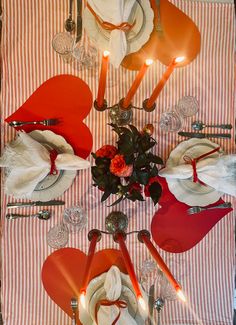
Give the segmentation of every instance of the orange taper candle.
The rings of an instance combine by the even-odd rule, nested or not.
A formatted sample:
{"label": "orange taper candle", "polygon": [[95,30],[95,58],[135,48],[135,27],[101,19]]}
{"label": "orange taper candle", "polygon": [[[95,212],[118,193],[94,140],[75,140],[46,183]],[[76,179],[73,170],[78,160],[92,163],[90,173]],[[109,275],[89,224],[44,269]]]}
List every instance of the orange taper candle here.
{"label": "orange taper candle", "polygon": [[125,244],[124,237],[122,233],[118,233],[116,234],[116,238],[115,240],[119,243],[120,249],[122,253],[123,260],[128,273],[132,284],[137,298],[142,297],[142,295],[139,286],[134,269],[131,259],[126,246]]}
{"label": "orange taper candle", "polygon": [[154,89],[149,99],[147,100],[145,110],[147,111],[150,110],[148,109],[153,110],[153,106],[155,102],[161,91],[165,85],[170,76],[177,64],[182,62],[184,59],[184,57],[177,57],[179,58],[175,58],[167,68],[167,69],[164,74],[163,74],[161,79],[157,85]]}
{"label": "orange taper candle", "polygon": [[184,301],[186,301],[186,300],[181,289],[181,287],[178,282],[177,282],[169,269],[160,255],[150,240],[150,233],[145,230],[139,232],[139,237],[140,241],[144,243],[147,247],[149,251],[166,277],[174,288],[179,297]]}
{"label": "orange taper candle", "polygon": [[136,76],[136,77],[132,85],[123,101],[122,106],[123,109],[128,109],[132,99],[138,88],[146,72],[148,67],[153,63],[153,60],[149,59],[147,59]]}
{"label": "orange taper candle", "polygon": [[108,51],[104,51],[103,54],[102,58],[102,62],[100,74],[99,84],[97,96],[96,102],[97,100],[97,108],[99,111],[99,108],[103,108],[104,102],[104,97],[106,85],[106,81],[108,66],[110,52]]}
{"label": "orange taper candle", "polygon": [[80,290],[80,295],[81,293],[80,299],[83,305],[84,305],[84,299],[89,280],[90,280],[91,271],[91,267],[95,252],[97,243],[100,239],[101,238],[101,234],[99,230],[93,230],[89,233],[91,236],[91,240],[87,256],[87,258],[84,275],[81,289]]}

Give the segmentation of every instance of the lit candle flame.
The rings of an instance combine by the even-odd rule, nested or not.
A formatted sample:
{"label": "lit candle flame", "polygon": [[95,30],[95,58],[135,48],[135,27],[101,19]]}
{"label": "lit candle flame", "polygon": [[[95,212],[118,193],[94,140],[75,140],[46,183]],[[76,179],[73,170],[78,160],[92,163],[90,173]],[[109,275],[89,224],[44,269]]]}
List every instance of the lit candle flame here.
{"label": "lit candle flame", "polygon": [[181,289],[177,289],[177,294],[180,299],[184,302],[188,301],[187,300],[184,294],[183,295],[183,291]]}
{"label": "lit candle flame", "polygon": [[146,59],[145,62],[146,65],[149,66],[153,63],[153,60],[151,59]]}
{"label": "lit candle flame", "polygon": [[175,64],[176,63],[180,63],[184,61],[185,59],[185,57],[183,56],[179,57],[178,57],[174,59]]}
{"label": "lit candle flame", "polygon": [[138,298],[137,296],[138,302],[143,310],[145,311],[147,309],[145,301],[142,296],[138,296]]}
{"label": "lit candle flame", "polygon": [[108,57],[110,54],[110,52],[106,50],[103,52],[103,56],[106,57]]}
{"label": "lit candle flame", "polygon": [[80,302],[83,308],[87,307],[86,306],[85,302],[85,298],[86,292],[84,291],[82,291],[80,295]]}

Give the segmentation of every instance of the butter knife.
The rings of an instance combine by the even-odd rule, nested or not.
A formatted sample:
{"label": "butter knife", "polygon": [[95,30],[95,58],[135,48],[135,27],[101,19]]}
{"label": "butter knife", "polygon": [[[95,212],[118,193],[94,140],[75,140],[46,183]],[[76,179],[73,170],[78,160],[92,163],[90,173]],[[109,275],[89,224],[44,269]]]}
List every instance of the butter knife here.
{"label": "butter knife", "polygon": [[28,202],[21,202],[9,203],[7,204],[7,208],[11,209],[12,208],[28,207],[39,206],[51,206],[64,205],[65,203],[64,201],[52,200],[51,201],[41,202],[42,201]]}
{"label": "butter knife", "polygon": [[76,39],[76,43],[80,41],[82,36],[82,15],[81,17],[82,9],[82,0],[77,0],[77,28]]}
{"label": "butter knife", "polygon": [[155,300],[154,297],[154,284],[150,286],[149,293],[148,302],[149,314],[148,325],[152,325],[153,323],[153,316],[154,300]]}
{"label": "butter knife", "polygon": [[231,134],[217,133],[202,133],[188,132],[184,132],[180,131],[179,133],[178,131],[178,135],[187,137],[192,138],[200,138],[198,139],[207,138],[220,138],[224,139],[228,138],[229,139],[231,138]]}

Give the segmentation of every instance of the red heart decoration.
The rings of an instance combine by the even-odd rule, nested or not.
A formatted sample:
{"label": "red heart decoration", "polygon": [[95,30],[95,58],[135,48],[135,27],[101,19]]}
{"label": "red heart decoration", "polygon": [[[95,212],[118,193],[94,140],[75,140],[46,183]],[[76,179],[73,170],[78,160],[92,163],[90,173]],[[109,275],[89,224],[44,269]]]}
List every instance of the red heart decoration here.
{"label": "red heart decoration", "polygon": [[28,125],[16,128],[25,130],[26,132],[30,132],[36,129],[43,130],[50,130],[64,137],[71,145],[78,156],[85,158],[89,155],[92,147],[92,136],[87,126],[83,123],[83,119],[89,114],[92,106],[92,94],[87,84],[80,78],[70,75],[60,75],[52,78],[43,83],[27,100],[19,109],[5,120],[6,122],[15,121],[31,121],[42,120],[52,118],[58,118],[61,122],[58,124],[53,126],[33,125]]}
{"label": "red heart decoration", "polygon": [[[175,253],[181,253],[190,249],[203,239],[206,235],[214,226],[214,225],[232,210],[232,208],[205,211],[194,215],[188,215],[187,210],[189,206],[176,200],[173,194],[169,191],[167,183],[165,179],[160,177],[159,180],[162,186],[163,190],[162,196],[159,202],[161,207],[155,214],[152,220],[151,229],[153,239],[159,247],[168,252]],[[221,198],[219,201],[209,206],[225,203]]]}
{"label": "red heart decoration", "polygon": [[[49,255],[45,261],[42,268],[42,280],[44,288],[53,301],[71,317],[72,317],[72,312],[70,302],[72,297],[78,297],[82,284],[87,256],[87,255],[78,249],[70,248],[64,248],[56,251]],[[92,268],[90,280],[99,275],[109,270],[112,265],[117,265],[122,273],[127,273],[120,250],[110,249],[106,249],[100,251],[95,254],[92,264]],[[81,324],[78,320],[77,324]]]}

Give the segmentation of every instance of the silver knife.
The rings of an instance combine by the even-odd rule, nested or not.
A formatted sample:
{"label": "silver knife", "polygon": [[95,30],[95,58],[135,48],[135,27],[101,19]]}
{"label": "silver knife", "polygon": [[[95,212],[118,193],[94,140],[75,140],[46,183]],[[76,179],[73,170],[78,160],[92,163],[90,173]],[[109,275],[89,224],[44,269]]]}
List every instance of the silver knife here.
{"label": "silver knife", "polygon": [[178,135],[187,137],[192,138],[200,138],[198,139],[207,138],[220,138],[224,139],[229,138],[229,139],[231,138],[231,134],[217,133],[202,133],[188,132],[184,132],[180,131],[179,133],[178,131]]}
{"label": "silver knife", "polygon": [[51,201],[41,202],[42,201],[28,202],[21,202],[9,203],[7,204],[7,208],[16,208],[25,207],[42,206],[51,206],[64,205],[65,203],[64,201],[52,200]]}
{"label": "silver knife", "polygon": [[76,39],[76,43],[80,41],[82,36],[82,18],[81,14],[82,12],[82,0],[77,0],[77,30]]}
{"label": "silver knife", "polygon": [[148,300],[149,316],[148,325],[152,325],[153,323],[153,316],[154,300],[155,300],[154,297],[154,284],[150,286],[149,292],[148,296],[149,294]]}

